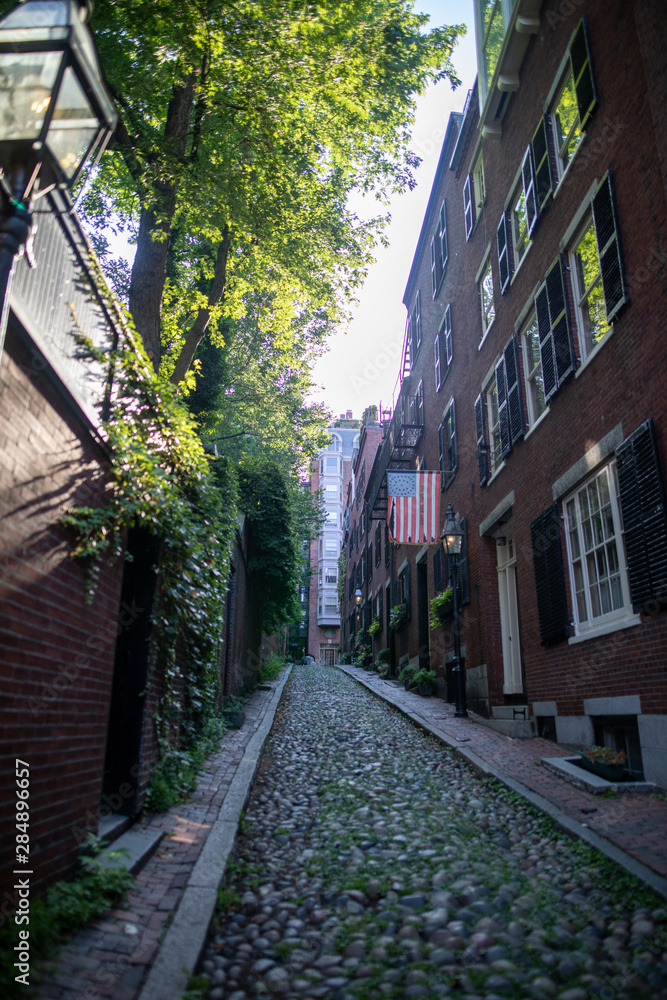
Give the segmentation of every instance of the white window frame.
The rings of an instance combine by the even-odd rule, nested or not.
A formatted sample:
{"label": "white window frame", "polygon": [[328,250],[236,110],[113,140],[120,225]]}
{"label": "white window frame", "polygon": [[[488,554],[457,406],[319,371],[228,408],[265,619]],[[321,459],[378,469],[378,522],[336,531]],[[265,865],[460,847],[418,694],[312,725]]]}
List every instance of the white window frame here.
{"label": "white window frame", "polygon": [[[524,260],[532,242],[528,228],[528,222],[525,198],[525,191],[521,174],[520,178],[514,189],[508,204],[508,211],[510,219],[510,226],[512,241],[513,264],[512,269],[512,280]],[[520,229],[516,216],[516,207],[522,200],[525,220],[525,242],[523,253],[518,253]]]}
{"label": "white window frame", "polygon": [[[567,548],[567,557],[575,635],[570,641],[601,634],[635,623],[639,618],[633,612],[627,572],[623,527],[615,465],[615,459],[599,467],[573,491],[564,498],[562,506]],[[589,489],[605,472],[609,489],[609,508],[614,531],[613,535],[618,563],[618,580],[622,603],[616,608],[593,617],[595,582],[591,578],[588,561],[582,543],[584,539],[581,524],[582,503],[580,498],[584,492],[589,495]],[[583,589],[577,590],[577,581],[575,573],[575,563],[581,563]],[[611,536],[597,543],[588,554],[597,553],[609,543]],[[577,594],[581,594],[587,617],[584,621],[580,620],[580,601]],[[574,528],[578,528],[579,558],[575,551]],[[572,510],[577,518],[577,524],[573,525]],[[599,488],[595,492],[599,497]]]}
{"label": "white window frame", "polygon": [[[489,251],[486,257],[485,261],[480,270],[477,283],[482,324],[482,335],[479,347],[483,343],[495,319],[496,314],[495,305],[495,291],[493,279],[493,272],[491,255]],[[485,310],[484,305],[484,284],[488,276],[490,277],[491,293],[491,305],[489,310]]]}
{"label": "white window frame", "polygon": [[[541,376],[541,357],[539,349],[539,334],[537,330],[537,319],[534,306],[521,329],[520,341],[522,353],[525,395],[527,402],[528,425],[530,430],[545,416],[549,409],[548,404],[545,400],[543,409],[538,413],[538,404],[535,398],[536,391],[533,387],[533,380],[537,373]],[[528,334],[532,327],[537,337],[537,344],[538,364],[533,364],[528,344]]]}
{"label": "white window frame", "polygon": [[[484,388],[483,393],[487,425],[488,461],[489,479],[495,475],[503,464],[502,446],[500,430],[499,412],[496,377],[495,372]],[[493,401],[495,395],[495,423],[494,418]]]}
{"label": "white window frame", "polygon": [[[596,288],[601,289],[602,280],[595,228],[591,211],[589,211],[571,243],[568,255],[574,305],[574,309],[580,354],[582,362],[592,355],[607,339],[614,326],[607,322],[605,302],[603,292],[601,297],[602,317],[606,329],[598,342],[591,345],[587,342],[587,324],[585,307],[592,293]],[[590,230],[592,231],[593,240],[598,268],[596,277],[584,289],[577,262],[577,249]]]}

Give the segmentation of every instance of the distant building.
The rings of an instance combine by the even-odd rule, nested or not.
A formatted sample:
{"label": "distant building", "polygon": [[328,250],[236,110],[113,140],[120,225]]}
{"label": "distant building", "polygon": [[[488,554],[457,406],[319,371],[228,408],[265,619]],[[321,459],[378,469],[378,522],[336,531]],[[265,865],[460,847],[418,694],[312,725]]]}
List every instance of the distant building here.
{"label": "distant building", "polygon": [[340,643],[340,617],[338,593],[338,562],[344,538],[344,505],[351,474],[353,455],[359,440],[359,421],[353,421],[351,410],[341,419],[346,426],[335,424],[327,429],[331,434],[329,446],[318,455],[311,465],[311,492],[321,490],[327,517],[322,533],[311,543],[310,558],[312,572],[309,599],[308,634],[306,653],[314,657],[317,662],[333,664],[336,650]]}

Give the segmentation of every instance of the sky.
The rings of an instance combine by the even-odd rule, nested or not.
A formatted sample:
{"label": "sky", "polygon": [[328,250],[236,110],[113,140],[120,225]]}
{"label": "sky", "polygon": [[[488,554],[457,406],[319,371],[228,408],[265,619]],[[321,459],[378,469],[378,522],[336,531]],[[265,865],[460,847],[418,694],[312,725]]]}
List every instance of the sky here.
{"label": "sky", "polygon": [[[429,15],[434,26],[464,22],[468,27],[467,34],[454,51],[453,62],[462,83],[454,92],[447,80],[431,86],[418,103],[411,147],[423,160],[416,174],[417,185],[412,191],[395,198],[390,205],[391,223],[386,233],[390,246],[377,248],[375,263],[370,269],[350,324],[331,338],[329,350],[318,362],[312,374],[317,387],[312,396],[313,401],[322,401],[338,416],[351,409],[358,419],[367,406],[373,404],[391,407],[398,374],[406,319],[406,311],[402,299],[433,181],[449,115],[462,110],[467,92],[473,85],[476,72],[473,0],[416,0],[414,8]],[[352,207],[361,214],[366,214],[361,203]]]}

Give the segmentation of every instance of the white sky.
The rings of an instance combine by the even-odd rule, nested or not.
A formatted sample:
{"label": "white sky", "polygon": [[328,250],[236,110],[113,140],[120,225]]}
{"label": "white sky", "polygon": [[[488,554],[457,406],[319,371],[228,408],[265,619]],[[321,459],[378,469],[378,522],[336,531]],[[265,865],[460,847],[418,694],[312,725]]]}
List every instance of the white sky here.
{"label": "white sky", "polygon": [[[336,417],[350,408],[358,419],[369,404],[390,406],[399,368],[406,317],[402,299],[432,185],[449,115],[453,111],[462,111],[468,89],[473,86],[476,70],[473,12],[473,0],[416,0],[415,8],[429,15],[433,26],[466,22],[468,33],[454,51],[453,61],[462,83],[454,92],[446,80],[430,88],[419,101],[413,135],[412,149],[421,157],[422,162],[416,175],[417,185],[414,190],[395,199],[390,206],[392,221],[386,233],[390,247],[380,247],[359,297],[359,304],[347,329],[341,329],[330,341],[330,348],[314,368],[314,380],[318,386],[312,398],[328,405]],[[366,214],[361,207],[353,206],[361,214]]]}

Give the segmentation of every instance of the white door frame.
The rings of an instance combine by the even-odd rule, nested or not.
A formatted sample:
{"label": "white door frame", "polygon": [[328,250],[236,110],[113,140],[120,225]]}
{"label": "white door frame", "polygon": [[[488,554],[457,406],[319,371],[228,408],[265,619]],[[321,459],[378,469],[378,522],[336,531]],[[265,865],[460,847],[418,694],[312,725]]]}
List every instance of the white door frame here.
{"label": "white door frame", "polygon": [[[521,658],[521,649],[518,607],[518,596],[516,578],[516,551],[513,522],[509,522],[496,534],[497,548],[497,566],[503,662],[503,693],[507,695],[524,693]],[[499,539],[504,539],[504,543],[499,543]]]}

